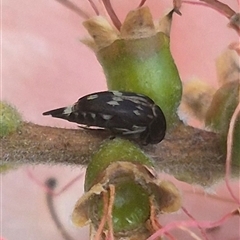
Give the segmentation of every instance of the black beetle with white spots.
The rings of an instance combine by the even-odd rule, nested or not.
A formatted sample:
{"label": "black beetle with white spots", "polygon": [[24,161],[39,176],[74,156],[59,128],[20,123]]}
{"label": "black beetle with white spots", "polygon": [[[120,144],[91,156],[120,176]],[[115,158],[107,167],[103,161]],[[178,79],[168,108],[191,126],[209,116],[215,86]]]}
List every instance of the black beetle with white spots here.
{"label": "black beetle with white spots", "polygon": [[104,91],[87,95],[81,98],[73,105],[44,112],[43,115],[50,115],[54,117],[63,119],[80,124],[82,126],[90,128],[95,127],[102,129],[108,130],[115,136],[119,136],[140,141],[143,145],[152,144],[156,144],[163,140],[166,130],[166,122],[165,117],[160,107],[156,105],[152,99],[144,95],[130,92],[118,91]]}

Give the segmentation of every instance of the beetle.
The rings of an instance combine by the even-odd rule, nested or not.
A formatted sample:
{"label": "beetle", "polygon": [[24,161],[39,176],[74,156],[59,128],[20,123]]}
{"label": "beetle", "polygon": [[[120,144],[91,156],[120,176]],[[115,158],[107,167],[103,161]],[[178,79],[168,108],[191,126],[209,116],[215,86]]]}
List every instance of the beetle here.
{"label": "beetle", "polygon": [[81,98],[73,105],[44,112],[43,115],[51,115],[52,117],[64,119],[73,122],[77,123],[88,128],[97,127],[101,129],[108,130],[114,135],[121,136],[139,141],[144,145],[151,144],[156,144],[163,140],[166,130],[166,120],[164,114],[159,106],[156,105],[152,99],[147,96],[140,94],[131,92],[119,91],[104,91],[102,92],[98,92],[84,96]]}

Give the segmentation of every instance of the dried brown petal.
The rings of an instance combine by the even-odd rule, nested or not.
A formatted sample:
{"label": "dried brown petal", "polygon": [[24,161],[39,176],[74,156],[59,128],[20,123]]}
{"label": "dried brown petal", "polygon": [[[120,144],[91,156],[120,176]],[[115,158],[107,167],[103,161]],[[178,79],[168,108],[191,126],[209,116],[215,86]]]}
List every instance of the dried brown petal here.
{"label": "dried brown petal", "polygon": [[142,7],[135,10],[129,12],[125,20],[122,25],[120,30],[121,34],[121,38],[127,39],[130,38],[135,38],[133,39],[149,37],[155,34],[156,33],[154,25],[152,16],[149,8],[147,7]]}
{"label": "dried brown petal", "polygon": [[93,44],[89,44],[89,42],[88,41],[88,46],[94,45],[93,46],[97,45],[92,49],[94,50],[103,48],[109,45],[117,39],[119,38],[117,30],[111,25],[110,24],[104,17],[100,16],[97,16],[83,22],[83,26],[86,28],[90,35],[93,39]]}
{"label": "dried brown petal", "polygon": [[203,123],[205,118],[206,113],[211,103],[214,92],[215,93],[216,89],[201,80],[195,79],[193,79],[183,85],[183,93],[181,103],[178,111],[180,118],[181,119],[185,122],[186,122],[191,118],[196,118]]}
{"label": "dried brown petal", "polygon": [[218,81],[221,87],[225,83],[239,79],[240,73],[240,66],[239,57],[236,51],[228,49],[227,49],[217,58],[216,63],[217,71]]}
{"label": "dried brown petal", "polygon": [[96,184],[78,200],[74,208],[72,215],[72,220],[73,224],[79,227],[82,227],[90,223],[90,219],[88,215],[88,204],[89,200],[92,196],[97,194],[98,195],[105,191],[101,184]]}

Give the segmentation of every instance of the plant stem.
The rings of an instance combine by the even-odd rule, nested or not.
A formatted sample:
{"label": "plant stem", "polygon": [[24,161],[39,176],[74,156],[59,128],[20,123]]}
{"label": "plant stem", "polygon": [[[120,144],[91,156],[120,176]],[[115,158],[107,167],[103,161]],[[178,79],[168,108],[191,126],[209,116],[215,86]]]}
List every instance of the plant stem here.
{"label": "plant stem", "polygon": [[[0,139],[0,152],[2,153],[0,157],[2,164],[12,164],[16,165],[29,164],[62,164],[67,165],[71,164],[84,166],[88,164],[90,157],[94,151],[98,149],[104,139],[109,138],[109,134],[105,132],[99,132],[84,130],[63,129],[37,125],[30,123],[23,123],[22,127],[16,132]],[[157,169],[173,175],[180,180],[190,183],[196,183],[205,186],[211,185],[224,178],[225,172],[225,155],[223,152],[219,137],[217,134],[194,128],[181,124],[167,135],[164,141],[157,145],[144,147],[144,150],[154,159]],[[232,165],[232,176],[239,176],[239,167]]]}

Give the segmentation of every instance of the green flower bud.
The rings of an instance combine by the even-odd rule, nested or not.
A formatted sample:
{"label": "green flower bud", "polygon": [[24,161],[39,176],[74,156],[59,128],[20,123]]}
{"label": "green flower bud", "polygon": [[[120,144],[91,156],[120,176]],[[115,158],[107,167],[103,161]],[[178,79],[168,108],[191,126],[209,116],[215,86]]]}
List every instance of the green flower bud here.
{"label": "green flower bud", "polygon": [[[207,112],[205,122],[206,126],[221,134],[223,142],[223,145],[226,149],[226,143],[229,126],[230,121],[234,111],[237,106],[239,102],[240,85],[238,80],[229,82],[221,86],[214,95],[210,106]],[[232,150],[233,152],[232,163],[235,164],[240,165],[240,117],[239,115],[237,121],[235,125],[233,137],[233,146]]]}
{"label": "green flower bud", "polygon": [[107,80],[108,88],[111,90],[115,90],[128,91],[145,94],[154,100],[156,104],[160,106],[164,113],[169,127],[171,127],[177,120],[176,112],[180,102],[182,93],[181,82],[169,48],[169,38],[165,34],[160,32],[153,36],[147,38],[137,39],[117,40],[108,47],[100,50],[97,54],[98,59],[102,66]]}
{"label": "green flower bud", "polygon": [[175,64],[170,51],[170,40],[169,35],[172,17],[172,12],[165,16],[159,23],[154,24],[152,16],[148,7],[142,7],[128,14],[118,33],[106,20],[101,17],[94,18],[84,22],[84,24],[94,41],[84,41],[84,43],[91,47],[96,53],[97,58],[103,68],[106,77],[109,90],[129,91],[143,94],[148,96],[154,100],[156,104],[160,106],[164,113],[168,124],[169,129],[179,121],[176,112],[181,100],[182,90],[182,86],[178,71]]}
{"label": "green flower bud", "polygon": [[93,155],[86,172],[85,187],[85,191],[87,191],[91,188],[94,183],[95,179],[97,179],[100,174],[112,163],[118,161],[127,161],[134,162],[151,167],[154,165],[150,158],[141,151],[138,146],[127,140],[116,138],[113,140],[104,142],[96,154]]}
{"label": "green flower bud", "polygon": [[[132,143],[126,140],[120,139],[115,139],[110,141],[106,141],[102,146],[92,157],[86,172],[85,183],[85,193],[78,201],[75,206],[72,216],[73,223],[77,226],[84,226],[90,222],[92,226],[92,238],[98,229],[102,220],[107,217],[111,221],[113,228],[114,239],[135,239],[144,240],[150,236],[154,231],[154,225],[159,213],[177,211],[181,205],[181,200],[180,195],[177,189],[171,182],[159,180],[153,170],[153,165],[150,159],[137,147]],[[105,209],[109,207],[110,201],[112,199],[112,210],[110,213]],[[108,231],[109,225],[108,221],[102,230],[103,232]],[[114,187],[114,193],[110,190]]]}
{"label": "green flower bud", "polygon": [[21,116],[20,115],[15,108],[11,106],[5,102],[1,102],[0,105],[0,113],[1,111],[0,120],[0,137],[3,137],[11,133],[16,131],[20,126],[22,122]]}

